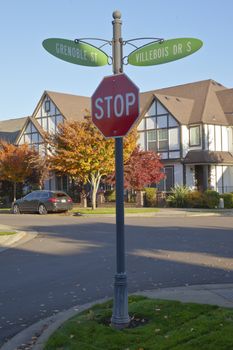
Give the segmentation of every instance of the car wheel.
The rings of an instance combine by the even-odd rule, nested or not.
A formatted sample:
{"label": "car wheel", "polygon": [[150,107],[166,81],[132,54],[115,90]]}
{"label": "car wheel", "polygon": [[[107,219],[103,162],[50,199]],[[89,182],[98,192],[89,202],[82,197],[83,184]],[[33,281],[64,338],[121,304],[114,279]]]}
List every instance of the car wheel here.
{"label": "car wheel", "polygon": [[40,204],[38,208],[38,212],[40,215],[44,215],[47,214],[47,210],[45,206],[42,204]]}
{"label": "car wheel", "polygon": [[20,214],[19,204],[18,206],[18,204],[14,204],[13,209],[13,214]]}

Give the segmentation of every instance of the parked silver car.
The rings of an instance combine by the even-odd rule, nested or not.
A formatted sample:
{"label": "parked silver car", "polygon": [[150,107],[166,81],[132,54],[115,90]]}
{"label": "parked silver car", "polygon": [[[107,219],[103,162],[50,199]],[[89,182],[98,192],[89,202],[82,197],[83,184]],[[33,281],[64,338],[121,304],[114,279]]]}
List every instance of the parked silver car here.
{"label": "parked silver car", "polygon": [[65,192],[59,191],[38,190],[32,192],[21,198],[13,202],[12,207],[12,212],[15,214],[19,214],[25,212],[36,212],[42,215],[51,212],[65,212],[73,208],[73,204],[72,200]]}

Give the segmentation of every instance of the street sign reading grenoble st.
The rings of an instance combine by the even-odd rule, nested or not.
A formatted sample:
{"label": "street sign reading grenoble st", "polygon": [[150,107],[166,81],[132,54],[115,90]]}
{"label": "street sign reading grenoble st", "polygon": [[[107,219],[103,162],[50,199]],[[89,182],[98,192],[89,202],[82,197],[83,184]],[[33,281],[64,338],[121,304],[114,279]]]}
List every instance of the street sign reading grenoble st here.
{"label": "street sign reading grenoble st", "polygon": [[104,52],[96,47],[84,42],[77,42],[65,39],[53,38],[45,39],[42,44],[45,49],[51,54],[58,58],[71,63],[79,65],[88,66],[94,66],[92,67],[107,65],[108,63],[108,55]]}
{"label": "street sign reading grenoble st", "polygon": [[104,78],[99,85],[92,96],[91,100],[92,110],[92,121],[104,136],[107,138],[113,137],[113,138],[125,136],[133,126],[139,116],[139,88],[124,74],[118,74],[110,76]]}
{"label": "street sign reading grenoble st", "polygon": [[160,42],[156,42],[145,45],[135,50],[129,54],[128,59],[128,63],[132,65],[139,66],[148,66],[166,63],[172,61],[177,60],[192,54],[201,48],[203,44],[201,40],[193,38],[179,38],[175,39],[167,40]]}

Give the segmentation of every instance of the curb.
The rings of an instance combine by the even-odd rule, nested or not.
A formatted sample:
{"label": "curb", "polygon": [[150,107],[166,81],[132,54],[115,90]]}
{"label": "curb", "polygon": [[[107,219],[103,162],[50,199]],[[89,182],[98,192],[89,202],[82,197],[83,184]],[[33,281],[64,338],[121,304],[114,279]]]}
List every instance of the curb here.
{"label": "curb", "polygon": [[[178,287],[174,287],[143,291],[139,291],[131,294],[132,295],[142,295],[150,298],[168,300],[174,300],[186,303],[197,303],[202,304],[217,305],[221,307],[233,308],[233,283],[229,284],[218,284],[198,285]],[[32,325],[16,335],[12,338],[0,348],[2,350],[43,350],[44,344],[56,329],[57,329],[66,321],[76,315],[96,304],[103,303],[113,298],[107,297],[102,299],[85,304],[76,306],[40,321]]]}
{"label": "curb", "polygon": [[64,322],[78,314],[93,306],[93,305],[103,303],[111,299],[112,298],[104,298],[99,300],[88,303],[83,305],[79,305],[71,308],[65,311],[60,312],[55,315],[51,316],[36,323],[30,326],[16,335],[4,344],[1,346],[0,350],[21,350],[25,349],[30,350],[42,350],[45,343],[55,330],[59,328]]}
{"label": "curb", "polygon": [[0,239],[0,253],[6,250],[11,248],[16,247],[21,244],[29,241],[35,237],[36,237],[38,233],[36,232],[30,232],[15,230],[6,226],[6,231],[16,231],[16,234],[7,236],[1,236]]}
{"label": "curb", "polygon": [[[134,213],[125,213],[125,218],[132,217],[137,217],[135,218],[142,217],[152,217],[156,218],[169,217],[214,217],[212,216],[221,217],[228,217],[233,216],[233,213],[229,212],[213,212],[183,211],[168,211],[166,212],[162,212]],[[73,217],[93,218],[108,217],[115,217],[115,214],[78,214],[80,215],[74,214]]]}

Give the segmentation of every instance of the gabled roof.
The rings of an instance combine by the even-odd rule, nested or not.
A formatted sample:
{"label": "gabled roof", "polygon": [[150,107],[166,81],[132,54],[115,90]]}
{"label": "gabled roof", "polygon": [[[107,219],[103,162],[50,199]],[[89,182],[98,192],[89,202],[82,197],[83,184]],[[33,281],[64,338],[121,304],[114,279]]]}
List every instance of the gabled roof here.
{"label": "gabled roof", "polygon": [[0,122],[0,139],[1,139],[10,143],[15,143],[26,121],[29,117],[24,117],[22,118],[12,119],[1,121]]}
{"label": "gabled roof", "polygon": [[[172,113],[168,108],[173,108],[173,114],[181,124],[207,123],[211,124],[228,125],[228,121],[225,115],[217,94],[220,91],[228,91],[228,89],[213,80],[206,80],[172,87],[155,90],[143,93],[141,99],[142,103],[149,99],[151,95],[163,95],[163,105]],[[178,103],[172,103],[171,99],[171,95],[181,100],[180,109]],[[185,108],[187,108],[187,116],[186,113]],[[190,102],[186,101],[190,100]]]}
{"label": "gabled roof", "polygon": [[[233,89],[228,89],[213,80],[206,80],[196,82],[140,93],[140,114],[142,118],[156,98],[173,116],[179,123],[187,125],[203,123],[221,125],[233,125]],[[68,94],[50,91],[45,91],[37,105],[31,117],[27,117],[2,121],[0,121],[0,138],[8,141],[14,143],[18,140],[23,131],[27,121],[30,120],[38,130],[42,136],[43,132],[35,117],[45,97],[49,97],[64,117],[69,120],[83,120],[84,116],[89,115],[91,108],[91,99],[88,97]]]}
{"label": "gabled roof", "polygon": [[154,94],[155,97],[161,102],[163,106],[167,108],[172,115],[182,124],[188,124],[193,108],[194,104],[194,100],[185,98],[165,95],[158,94]]}
{"label": "gabled roof", "polygon": [[233,89],[225,89],[227,90],[223,90],[217,91],[217,95],[222,108],[225,114],[233,114]]}
{"label": "gabled roof", "polygon": [[33,115],[34,117],[36,113],[46,95],[49,97],[59,110],[64,117],[69,120],[82,120],[84,116],[85,116],[89,113],[90,115],[91,100],[89,97],[74,95],[56,92],[50,91],[45,91],[36,107],[34,113],[33,111]]}
{"label": "gabled roof", "polygon": [[32,123],[37,130],[39,134],[40,134],[43,139],[46,133],[35,118],[29,117],[25,120],[25,122],[17,136],[15,140],[15,143],[18,143],[21,137],[25,131],[25,130],[30,122]]}
{"label": "gabled roof", "polygon": [[194,101],[191,99],[187,99],[168,95],[164,95],[156,93],[150,93],[148,96],[147,93],[143,93],[140,97],[140,104],[141,106],[140,111],[141,117],[140,119],[144,116],[155,99],[156,99],[170,112],[173,117],[177,119],[179,123],[184,124],[188,124],[191,112],[192,112]]}
{"label": "gabled roof", "polygon": [[228,89],[226,90],[218,91],[217,94],[219,101],[224,112],[228,121],[229,125],[233,125],[233,89]]}

